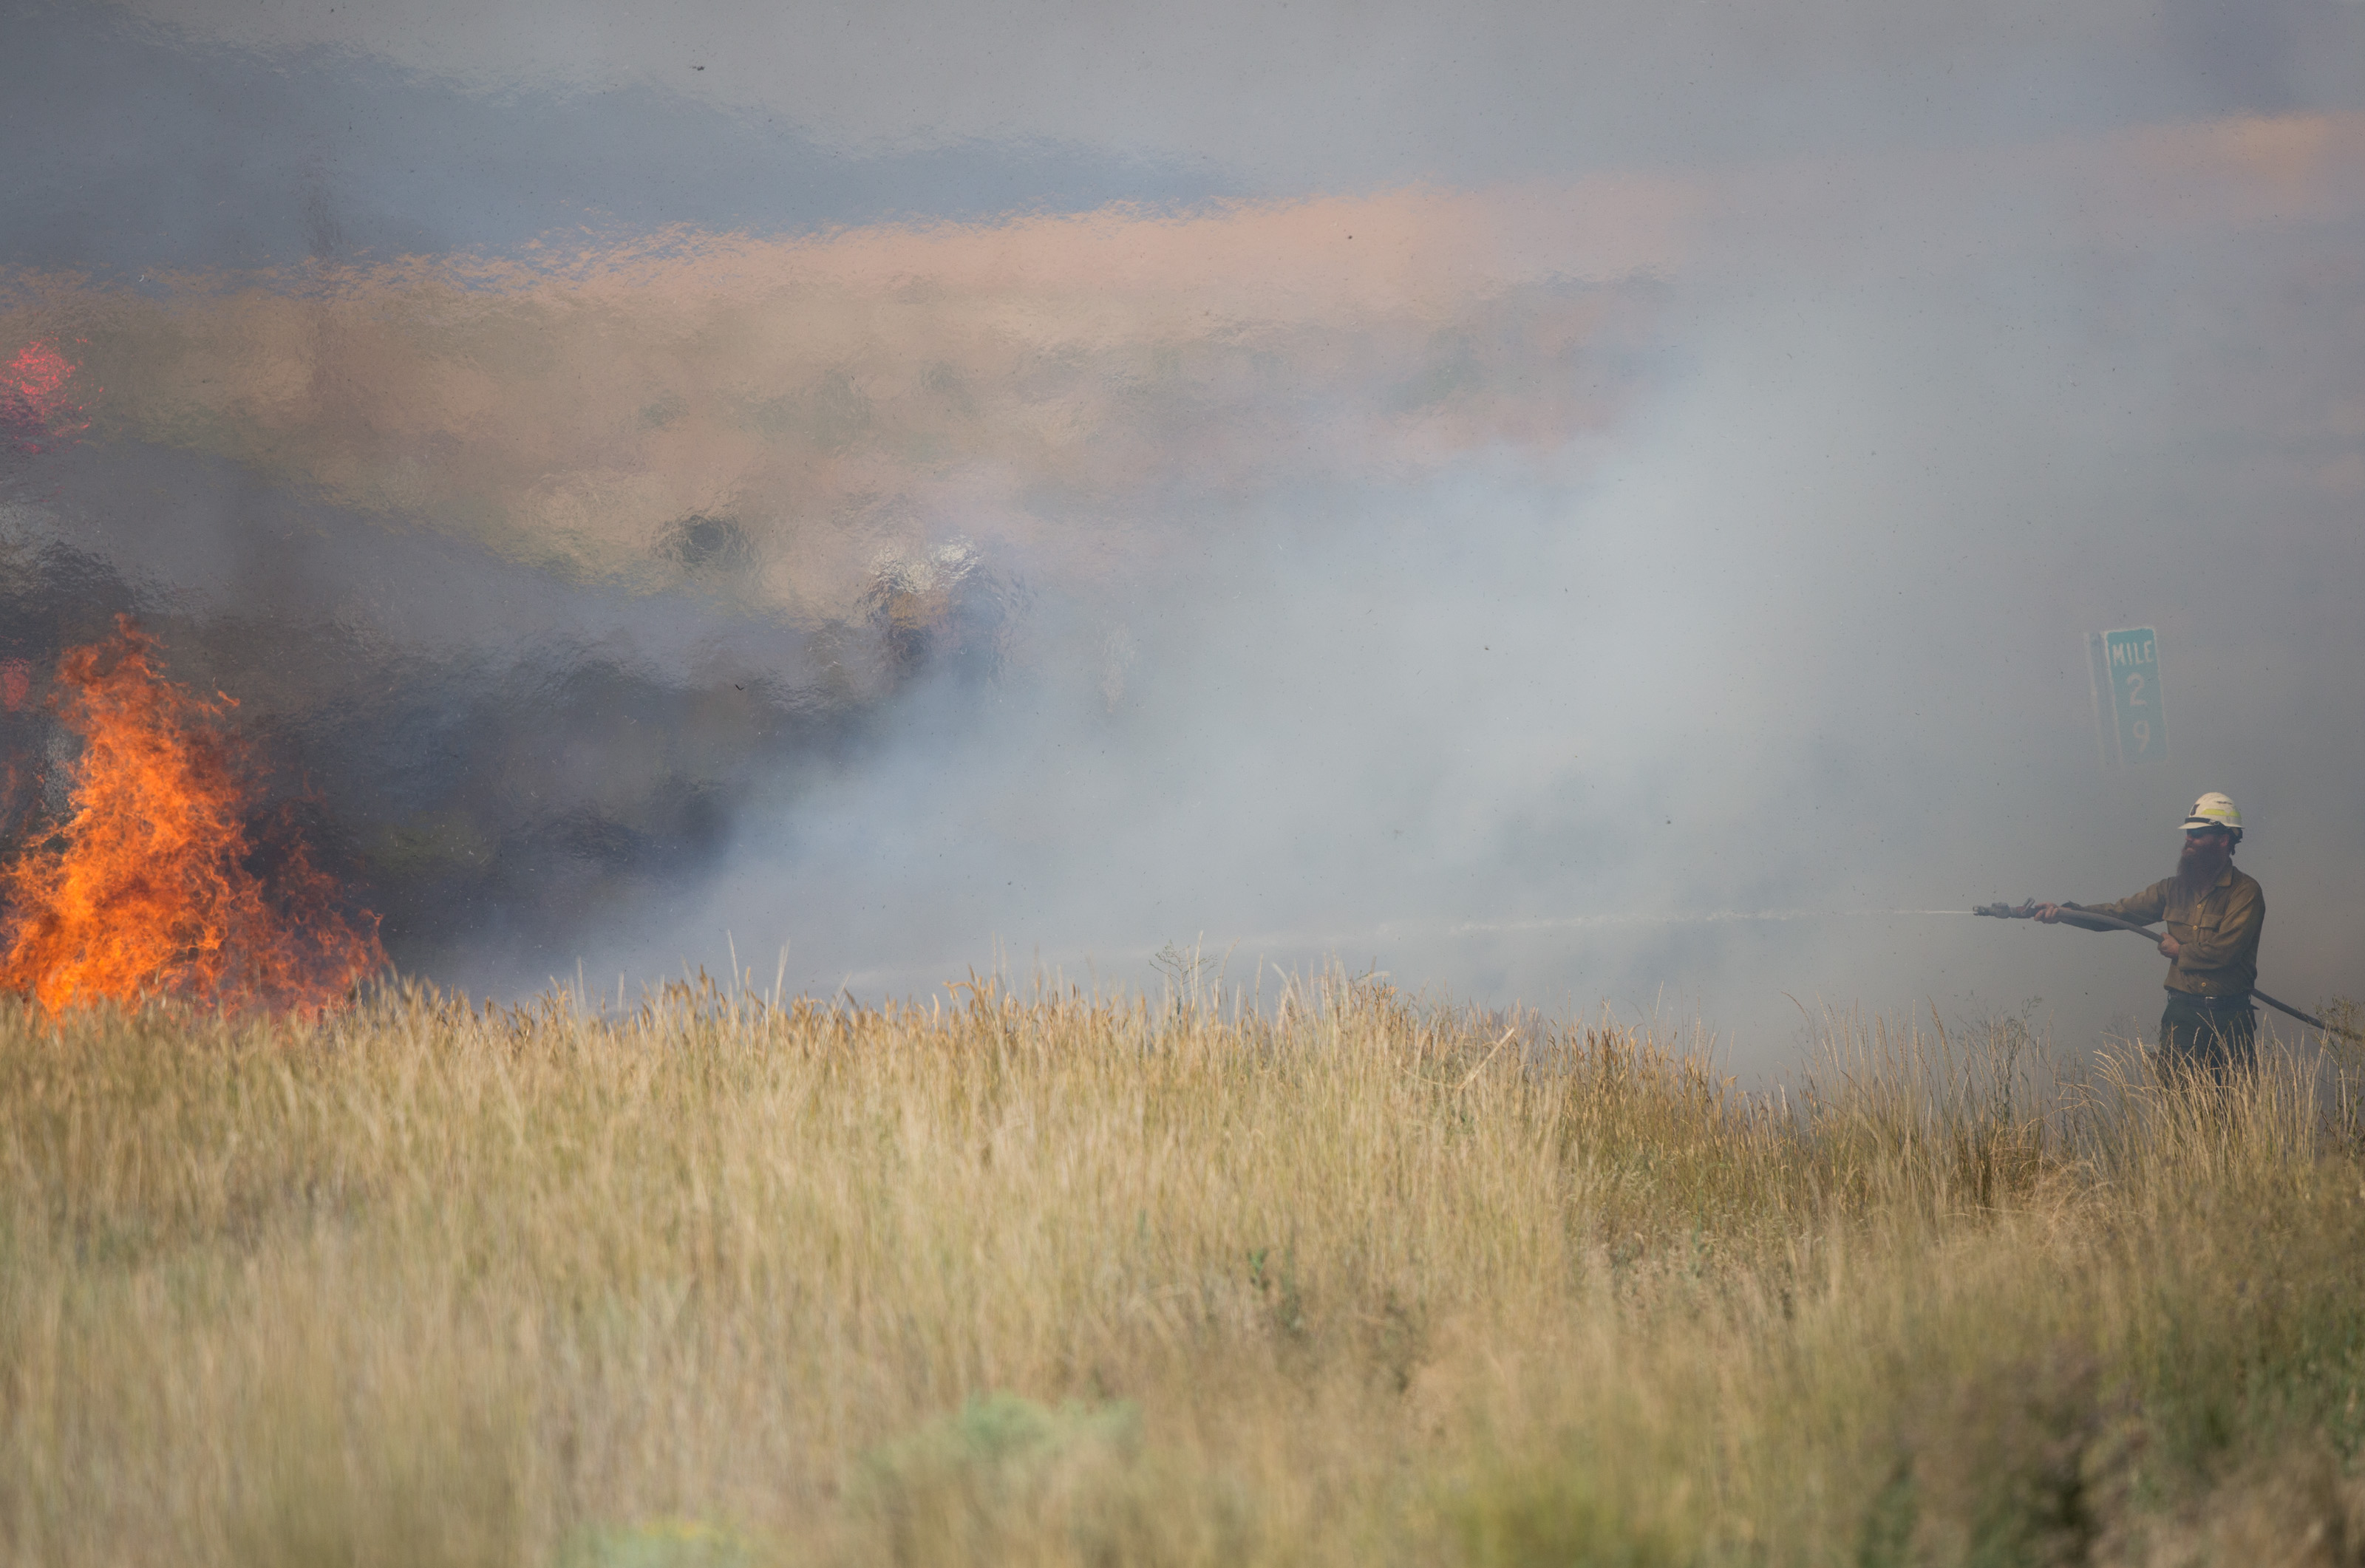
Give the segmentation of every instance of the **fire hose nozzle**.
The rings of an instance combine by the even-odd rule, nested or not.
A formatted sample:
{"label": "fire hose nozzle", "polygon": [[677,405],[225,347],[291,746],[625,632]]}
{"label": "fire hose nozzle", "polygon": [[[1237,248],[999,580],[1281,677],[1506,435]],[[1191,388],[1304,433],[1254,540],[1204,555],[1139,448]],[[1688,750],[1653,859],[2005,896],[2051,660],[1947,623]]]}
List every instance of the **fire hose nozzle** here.
{"label": "fire hose nozzle", "polygon": [[2033,917],[2037,907],[2034,900],[2024,902],[2021,906],[2015,907],[2000,902],[1975,907],[1972,913],[1976,915],[2017,919]]}

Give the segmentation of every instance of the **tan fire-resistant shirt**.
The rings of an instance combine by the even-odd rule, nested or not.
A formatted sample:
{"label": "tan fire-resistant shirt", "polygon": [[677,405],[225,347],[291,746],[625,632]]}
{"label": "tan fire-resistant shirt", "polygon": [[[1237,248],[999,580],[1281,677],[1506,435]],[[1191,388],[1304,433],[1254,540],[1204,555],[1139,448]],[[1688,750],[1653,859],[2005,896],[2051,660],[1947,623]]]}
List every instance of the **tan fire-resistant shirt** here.
{"label": "tan fire-resistant shirt", "polygon": [[2198,899],[2186,897],[2177,878],[2165,879],[2130,898],[2084,908],[2143,924],[2165,919],[2166,932],[2180,944],[2180,957],[2171,961],[2165,988],[2202,998],[2240,997],[2256,984],[2258,954],[2266,910],[2259,882],[2230,865]]}

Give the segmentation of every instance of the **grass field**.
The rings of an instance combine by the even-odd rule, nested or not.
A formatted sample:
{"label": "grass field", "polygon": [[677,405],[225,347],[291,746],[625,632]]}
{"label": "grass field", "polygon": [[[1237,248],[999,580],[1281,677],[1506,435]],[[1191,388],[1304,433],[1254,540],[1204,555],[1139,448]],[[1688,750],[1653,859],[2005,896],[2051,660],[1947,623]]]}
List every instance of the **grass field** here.
{"label": "grass field", "polygon": [[91,1014],[54,1025],[0,1002],[0,1550],[21,1564],[540,1564],[573,1568],[768,1563],[2326,1563],[2365,1562],[2365,1152],[2350,1073],[2280,1065],[2235,1092],[2164,1090],[2109,1058],[2063,1074],[2009,1022],[1976,1036],[1835,1025],[1812,1084],[1770,1102],[1740,1095],[1702,1060],[1626,1031],[1422,1008],[1379,986],[1329,980],[1245,1014],[1228,997],[1106,1002],[963,987],[942,1007],[860,1011],[681,986],[622,1018],[568,1005],[485,1012],[403,991],[316,1025]]}

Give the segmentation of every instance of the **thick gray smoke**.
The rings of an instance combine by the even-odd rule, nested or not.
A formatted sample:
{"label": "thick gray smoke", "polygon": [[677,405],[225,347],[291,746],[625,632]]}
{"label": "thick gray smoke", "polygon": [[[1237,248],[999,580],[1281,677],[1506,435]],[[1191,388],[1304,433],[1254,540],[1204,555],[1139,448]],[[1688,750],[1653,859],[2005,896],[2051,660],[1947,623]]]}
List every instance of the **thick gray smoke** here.
{"label": "thick gray smoke", "polygon": [[[1805,1008],[2036,1012],[2064,1039],[2150,1027],[2160,962],[2132,939],[1892,912],[2125,893],[2166,872],[2192,796],[2231,791],[2271,905],[2262,984],[2303,1004],[2358,987],[2344,889],[2359,861],[2357,585],[2365,564],[2365,9],[2334,1],[2224,9],[2188,3],[2089,7],[1584,7],[1373,10],[1170,25],[1026,12],[978,38],[969,11],[778,30],[769,6],[551,28],[536,6],[275,12],[196,6],[28,13],[6,116],[45,155],[12,170],[0,346],[71,354],[88,431],[22,390],[0,508],[0,658],[41,662],[129,608],[163,633],[189,679],[237,693],[409,968],[474,989],[637,985],[727,957],[802,989],[902,995],[992,965],[1136,986],[1171,944],[1244,981],[1335,958],[1439,997],[1700,1018],[1751,1068],[1779,1063]],[[2141,623],[2160,633],[2169,762],[2115,772],[2099,766],[2083,635]],[[0,743],[56,749],[20,714]]]}
{"label": "thick gray smoke", "polygon": [[[1877,913],[2025,896],[2114,897],[2169,871],[2188,799],[2203,787],[2231,790],[2257,826],[2244,858],[2275,895],[2270,985],[2305,1001],[2348,985],[2339,888],[2360,846],[2348,686],[2365,655],[2354,613],[2360,478],[2336,428],[2348,353],[2312,339],[2357,286],[2352,229],[2265,263],[2251,252],[2093,261],[2087,303],[2022,255],[1867,278],[1840,243],[1765,301],[1755,272],[1711,281],[1661,319],[1698,356],[1659,378],[1575,476],[1508,454],[1476,454],[1422,483],[1273,498],[1231,523],[1207,557],[1137,586],[1124,610],[1137,650],[1124,705],[1104,718],[1092,692],[1028,689],[924,711],[891,755],[787,814],[707,902],[740,933],[794,932],[800,976],[913,984],[929,967],[878,959],[917,949],[942,970],[983,931],[1068,970],[1201,935],[1240,970],[1333,954],[1454,993],[1669,1011],[1780,1040],[1799,1002],[2008,1010],[2042,997],[2063,1030],[2145,1027],[2158,961],[2135,942]],[[2099,767],[2081,633],[2135,622],[2161,628],[2172,761],[2107,775]],[[1799,916],[1755,924],[1680,916],[1768,910]]]}

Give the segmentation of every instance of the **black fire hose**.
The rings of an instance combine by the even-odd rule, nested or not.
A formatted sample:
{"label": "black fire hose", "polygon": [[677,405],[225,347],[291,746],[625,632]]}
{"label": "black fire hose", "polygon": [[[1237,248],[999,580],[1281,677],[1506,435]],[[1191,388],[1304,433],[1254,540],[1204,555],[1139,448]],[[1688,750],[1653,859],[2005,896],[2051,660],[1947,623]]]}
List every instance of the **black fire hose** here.
{"label": "black fire hose", "polygon": [[[2160,935],[2147,926],[2111,915],[2085,911],[2074,903],[2058,904],[2060,923],[2091,930],[2116,929],[2136,934],[2157,943]],[[2342,1033],[2322,1020],[2253,988],[2246,994],[2263,1003],[2327,1033]],[[2016,919],[2034,918],[2037,906],[2033,900],[2016,908],[2003,903],[1978,906],[1973,913],[1978,915]]]}

